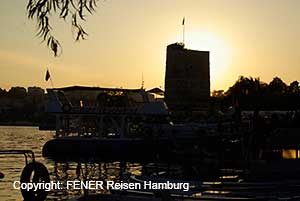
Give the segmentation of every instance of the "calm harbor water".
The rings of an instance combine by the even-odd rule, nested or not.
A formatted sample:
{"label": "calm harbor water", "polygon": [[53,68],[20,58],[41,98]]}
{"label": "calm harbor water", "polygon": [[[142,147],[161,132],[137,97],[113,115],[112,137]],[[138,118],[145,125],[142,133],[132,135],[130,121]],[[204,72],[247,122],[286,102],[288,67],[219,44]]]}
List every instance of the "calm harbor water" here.
{"label": "calm harbor water", "polygon": [[[0,134],[1,138],[0,145],[0,150],[7,150],[26,149],[33,150],[36,156],[36,160],[46,164],[46,166],[50,168],[53,166],[51,162],[46,160],[41,156],[42,152],[42,146],[47,140],[51,139],[53,134],[50,132],[39,131],[37,127],[20,127],[0,126]],[[18,200],[23,200],[22,198],[21,191],[13,189],[13,182],[20,179],[21,172],[25,165],[25,159],[23,155],[20,154],[16,155],[0,155],[0,171],[5,174],[4,178],[0,180],[0,200],[11,200],[9,201]]]}
{"label": "calm harbor water", "polygon": [[[22,127],[0,126],[0,134],[1,138],[0,145],[0,150],[9,150],[24,149],[34,151],[36,160],[44,164],[47,168],[49,172],[51,181],[60,181],[66,184],[66,181],[79,180],[84,181],[95,180],[108,181],[106,180],[120,181],[121,178],[126,178],[129,173],[134,175],[149,174],[159,174],[159,169],[156,164],[150,163],[146,163],[143,165],[139,163],[101,162],[97,161],[83,162],[59,162],[48,159],[42,157],[42,148],[45,143],[54,137],[54,132],[45,131],[41,131],[36,127]],[[213,196],[223,196],[224,192],[234,195],[249,197],[253,196],[257,197],[266,197],[266,200],[300,200],[300,180],[291,178],[293,180],[281,181],[273,181],[261,180],[254,183],[241,182],[230,183],[229,187],[226,185],[206,190],[202,195]],[[13,181],[20,181],[20,176],[25,164],[25,160],[24,155],[0,155],[0,171],[5,174],[4,178],[0,180],[0,201],[22,201],[23,199],[20,190],[13,189]],[[166,176],[169,178],[175,178],[175,174],[180,175],[184,178],[194,179],[198,181],[204,181],[204,175],[200,172],[209,172],[200,165],[193,168],[187,163],[184,167],[171,166],[173,170]],[[49,192],[46,200],[57,201],[66,200],[86,194],[101,193],[106,193],[107,190],[88,191],[70,189],[68,190],[53,190]]]}
{"label": "calm harbor water", "polygon": [[[84,163],[67,162],[62,163],[56,162],[42,157],[42,147],[47,141],[53,138],[54,132],[46,131],[41,131],[36,127],[22,127],[0,126],[0,134],[1,138],[0,145],[0,150],[23,149],[34,151],[36,160],[44,164],[47,168],[50,174],[51,181],[64,181],[77,179],[82,180],[119,180],[121,166],[119,162],[94,163],[96,162]],[[0,201],[22,201],[23,199],[20,191],[13,189],[13,181],[19,181],[22,170],[25,165],[25,159],[23,155],[19,154],[20,155],[0,155],[0,171],[5,174],[4,178],[0,180]],[[85,193],[95,193],[95,192],[84,192],[81,190],[53,190],[47,195],[47,200],[59,201],[60,200],[67,200],[74,197],[82,195]],[[139,174],[141,170],[140,164],[136,163],[126,163],[126,167],[124,172],[130,172],[134,174]],[[96,192],[101,194],[103,192]]]}

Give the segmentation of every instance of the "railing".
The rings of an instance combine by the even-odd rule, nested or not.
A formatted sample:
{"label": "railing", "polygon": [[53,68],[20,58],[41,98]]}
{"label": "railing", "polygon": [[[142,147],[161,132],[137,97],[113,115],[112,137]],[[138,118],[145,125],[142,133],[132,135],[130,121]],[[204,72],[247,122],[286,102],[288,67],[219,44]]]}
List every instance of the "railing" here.
{"label": "railing", "polygon": [[28,158],[31,158],[32,162],[35,162],[35,158],[34,153],[32,150],[0,150],[0,154],[4,154],[8,155],[13,154],[23,154],[25,157],[26,166],[28,163]]}

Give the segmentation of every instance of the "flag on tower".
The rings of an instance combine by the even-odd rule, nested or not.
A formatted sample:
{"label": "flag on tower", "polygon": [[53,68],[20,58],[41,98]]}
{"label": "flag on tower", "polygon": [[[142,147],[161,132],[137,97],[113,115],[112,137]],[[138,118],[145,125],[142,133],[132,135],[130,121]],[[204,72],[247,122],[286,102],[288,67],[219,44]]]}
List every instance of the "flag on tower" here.
{"label": "flag on tower", "polygon": [[50,78],[50,74],[48,69],[47,68],[45,79],[47,82]]}

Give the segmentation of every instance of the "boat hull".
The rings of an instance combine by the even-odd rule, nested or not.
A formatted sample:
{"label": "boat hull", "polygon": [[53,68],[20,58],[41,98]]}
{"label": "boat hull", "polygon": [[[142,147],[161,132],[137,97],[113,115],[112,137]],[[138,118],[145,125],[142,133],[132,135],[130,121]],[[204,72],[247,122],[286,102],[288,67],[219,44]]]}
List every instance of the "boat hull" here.
{"label": "boat hull", "polygon": [[155,159],[159,157],[163,157],[170,156],[172,150],[172,146],[168,140],[150,141],[145,140],[140,138],[130,139],[107,139],[91,138],[69,137],[60,138],[51,140],[46,143],[43,148],[43,156],[54,159],[76,160],[77,159],[96,159],[107,160],[105,159],[114,160],[132,160]]}

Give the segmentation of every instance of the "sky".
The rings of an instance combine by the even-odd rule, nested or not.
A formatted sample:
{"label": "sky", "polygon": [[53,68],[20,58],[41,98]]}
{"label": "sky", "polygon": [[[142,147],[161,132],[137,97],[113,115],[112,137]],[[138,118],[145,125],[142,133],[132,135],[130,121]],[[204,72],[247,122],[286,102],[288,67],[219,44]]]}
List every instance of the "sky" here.
{"label": "sky", "polygon": [[43,88],[51,88],[51,83],[45,81],[46,68],[49,68],[54,87],[59,87],[77,85],[107,87],[140,88],[143,80],[146,88],[160,87],[164,88],[164,83],[166,56],[166,46],[171,43],[182,42],[183,34],[182,20],[185,16],[185,48],[192,49],[210,51],[211,90],[226,90],[237,80],[240,75],[258,77],[263,81],[270,82],[275,75],[281,78],[288,84],[295,80],[300,81],[300,0],[149,0],[99,0],[97,10],[94,15],[87,15],[87,21],[82,24],[88,33],[87,40],[75,42],[70,22],[60,19],[53,14],[52,21],[53,32],[63,46],[63,52],[61,56],[55,58],[51,52],[36,34],[36,21],[27,19],[26,10],[27,0],[0,1],[0,88],[8,89],[12,86],[39,86]]}

